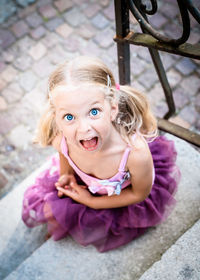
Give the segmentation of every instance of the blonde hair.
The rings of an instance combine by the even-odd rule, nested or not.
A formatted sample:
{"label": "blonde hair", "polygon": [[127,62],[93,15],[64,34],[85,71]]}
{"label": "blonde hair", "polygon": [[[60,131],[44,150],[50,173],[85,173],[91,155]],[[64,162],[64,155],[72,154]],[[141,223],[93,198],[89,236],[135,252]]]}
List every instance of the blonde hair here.
{"label": "blonde hair", "polygon": [[104,91],[105,95],[111,102],[116,98],[118,102],[119,112],[113,124],[125,140],[129,141],[131,136],[135,133],[139,133],[147,139],[152,139],[156,137],[157,133],[157,125],[156,120],[151,111],[146,97],[136,90],[129,86],[120,86],[120,90],[116,88],[116,83],[112,73],[102,61],[96,58],[82,56],[76,58],[69,62],[59,65],[57,69],[50,75],[48,85],[48,92],[49,96],[46,108],[40,120],[36,137],[36,142],[40,143],[43,146],[50,145],[58,132],[55,120],[55,111],[54,106],[51,101],[52,97],[52,91],[58,86],[63,85],[67,86],[76,85],[92,85],[102,89]]}

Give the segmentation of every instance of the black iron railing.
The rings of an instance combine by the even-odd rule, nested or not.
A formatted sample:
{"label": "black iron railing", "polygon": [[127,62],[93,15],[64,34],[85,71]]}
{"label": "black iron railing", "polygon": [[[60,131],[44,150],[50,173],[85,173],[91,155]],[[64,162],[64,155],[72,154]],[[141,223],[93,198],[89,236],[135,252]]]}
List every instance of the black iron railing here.
{"label": "black iron railing", "polygon": [[[130,84],[130,50],[129,45],[131,44],[143,46],[148,48],[158,76],[163,89],[168,107],[168,111],[163,118],[158,118],[158,127],[162,130],[173,134],[185,140],[198,146],[200,146],[200,135],[170,122],[168,120],[176,111],[175,105],[171,89],[167,79],[165,71],[158,50],[187,57],[194,58],[200,60],[200,44],[191,44],[187,43],[190,33],[190,21],[189,12],[199,24],[200,22],[200,13],[190,0],[177,0],[177,5],[178,5],[182,22],[182,35],[177,39],[167,37],[156,30],[149,24],[148,15],[154,15],[157,11],[157,0],[149,0],[151,5],[150,9],[145,5],[143,4],[142,0],[115,0],[116,35],[114,39],[117,43],[119,72],[120,84]],[[129,12],[131,12],[141,27],[142,32],[140,33],[130,30]]]}

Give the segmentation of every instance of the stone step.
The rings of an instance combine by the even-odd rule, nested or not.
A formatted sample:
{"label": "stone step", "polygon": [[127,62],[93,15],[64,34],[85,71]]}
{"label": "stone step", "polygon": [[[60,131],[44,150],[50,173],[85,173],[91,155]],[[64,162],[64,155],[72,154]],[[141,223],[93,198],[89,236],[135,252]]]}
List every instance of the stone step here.
{"label": "stone step", "polygon": [[24,224],[21,219],[21,213],[23,194],[27,186],[33,182],[35,177],[37,173],[41,171],[43,167],[34,172],[18,186],[4,198],[0,200],[0,226],[1,230],[0,239],[0,279],[2,279],[8,275],[12,271],[22,262],[33,252],[40,246],[44,243],[46,233],[45,226],[40,226],[33,229],[27,228]]}
{"label": "stone step", "polygon": [[[39,231],[35,242],[34,236],[34,232],[31,236],[30,231],[21,226],[22,233],[15,232],[20,220],[22,193],[25,189],[25,185],[29,185],[36,174],[32,175],[0,203],[0,226],[4,229],[5,235],[2,237],[4,253],[7,265],[15,254],[20,254],[21,247],[16,244],[23,244],[28,250],[31,243],[34,242],[36,250],[29,250],[30,256],[20,260],[21,264],[17,263],[18,267],[4,279],[11,280],[22,279],[54,279],[58,280],[87,279],[112,279],[119,280],[138,279],[152,264],[160,259],[163,253],[175,243],[178,238],[200,218],[200,212],[199,203],[200,199],[199,176],[199,170],[200,154],[189,144],[184,141],[167,134],[167,137],[174,140],[178,154],[177,163],[182,173],[182,177],[176,197],[177,201],[177,205],[167,221],[156,227],[149,229],[147,233],[127,245],[115,250],[105,253],[98,253],[95,248],[91,246],[85,248],[76,243],[69,237],[63,240],[56,242],[50,239],[41,245],[40,241],[45,236],[42,228],[42,233],[43,237],[39,239]],[[20,235],[19,240],[13,239],[14,235]],[[27,240],[31,239],[31,242],[24,241],[25,235]],[[12,246],[12,252],[6,253]],[[6,205],[7,210],[1,211]],[[9,220],[4,218],[9,216]],[[12,244],[7,248],[7,244]]]}
{"label": "stone step", "polygon": [[152,267],[145,272],[139,280],[166,279],[172,280],[183,279],[196,280],[200,279],[200,240],[199,236],[200,230],[200,219],[196,224],[178,239],[176,243],[169,248],[163,255],[160,261],[154,263]]}

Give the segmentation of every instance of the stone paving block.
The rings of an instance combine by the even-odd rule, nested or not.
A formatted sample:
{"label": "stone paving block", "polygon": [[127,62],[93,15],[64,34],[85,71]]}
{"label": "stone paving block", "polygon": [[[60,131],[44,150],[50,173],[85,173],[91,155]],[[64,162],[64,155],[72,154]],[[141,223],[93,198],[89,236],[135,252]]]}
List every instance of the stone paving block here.
{"label": "stone paving block", "polygon": [[27,92],[31,91],[34,87],[37,81],[37,78],[31,70],[29,70],[25,72],[21,74],[20,73],[19,79],[19,83],[21,87],[22,88]]}
{"label": "stone paving block", "polygon": [[29,53],[33,59],[37,61],[38,60],[42,58],[47,52],[47,50],[45,46],[40,42],[38,43],[29,50]]}
{"label": "stone paving block", "polygon": [[171,68],[176,62],[176,61],[172,55],[167,53],[163,53],[165,52],[161,53],[160,54],[161,60],[163,64],[165,71],[169,70],[169,68]]}
{"label": "stone paving block", "polygon": [[182,28],[177,24],[170,22],[169,24],[165,25],[164,30],[164,34],[168,36],[170,37],[168,38],[175,38],[173,39],[177,38],[176,39],[180,37],[181,37],[182,33]]}
{"label": "stone paving block", "polygon": [[19,21],[13,25],[11,29],[16,37],[19,38],[23,36],[28,33],[29,29],[26,23],[24,22],[26,21],[21,20]]}
{"label": "stone paving block", "polygon": [[154,27],[159,29],[163,27],[163,25],[165,25],[168,20],[165,16],[158,12],[159,13],[157,13],[151,17],[149,19],[150,24]]}
{"label": "stone paving block", "polygon": [[13,114],[13,109],[9,109],[9,110],[2,112],[1,111],[0,118],[0,124],[2,124],[4,125],[0,125],[0,134],[2,135],[6,134],[10,131],[17,125],[17,121],[14,115]]}
{"label": "stone paving block", "polygon": [[16,7],[17,6],[13,5],[12,1],[8,0],[1,0],[0,5],[0,24],[1,24],[12,15],[16,12]]}
{"label": "stone paving block", "polygon": [[74,3],[78,5],[80,5],[80,7],[85,5],[87,2],[87,0],[73,0]]}
{"label": "stone paving block", "polygon": [[21,55],[16,58],[13,63],[14,66],[18,69],[22,71],[24,71],[31,67],[32,63],[32,58],[29,56],[25,54],[26,55]]}
{"label": "stone paving block", "polygon": [[134,88],[140,91],[145,94],[146,92],[146,90],[144,86],[136,80],[131,83],[131,84],[133,87]]}
{"label": "stone paving block", "polygon": [[3,72],[1,74],[1,78],[5,80],[6,82],[10,82],[16,80],[17,72],[10,64],[9,66],[7,66]]}
{"label": "stone paving block", "polygon": [[101,8],[99,5],[100,4],[94,3],[87,5],[83,11],[85,15],[89,18],[91,18],[97,14]]}
{"label": "stone paving block", "polygon": [[37,5],[34,4],[30,5],[22,9],[17,12],[17,16],[20,18],[24,18],[28,16],[30,14],[34,12],[35,12],[36,8],[36,6]]}
{"label": "stone paving block", "polygon": [[57,12],[55,8],[50,4],[45,4],[47,5],[44,5],[40,7],[39,6],[39,11],[42,16],[47,19],[49,19],[55,17],[57,14]]}
{"label": "stone paving block", "polygon": [[148,62],[152,63],[152,60],[150,55],[148,49],[147,49],[143,47],[142,48],[138,46],[139,47],[135,49],[139,51],[136,52],[139,57],[145,61]]}
{"label": "stone paving block", "polygon": [[22,7],[23,7],[23,8],[28,6],[28,5],[33,3],[36,1],[34,0],[16,0],[17,4]]}
{"label": "stone paving block", "polygon": [[[49,62],[47,57],[43,57],[43,58],[36,62],[34,64],[32,68],[35,74],[37,74],[38,77],[43,78],[47,77],[54,69],[53,65]],[[31,91],[33,88],[32,86]]]}
{"label": "stone paving block", "polygon": [[56,28],[56,32],[64,38],[67,38],[73,31],[73,29],[66,23],[64,23],[60,25]]}
{"label": "stone paving block", "polygon": [[110,1],[111,0],[101,0],[100,3],[102,7],[107,7],[109,5]]}
{"label": "stone paving block", "polygon": [[140,59],[136,56],[135,56],[133,57],[132,57],[130,62],[131,64],[131,73],[135,76],[137,76],[141,74],[146,68],[147,66],[148,68],[148,64],[145,61]]}
{"label": "stone paving block", "polygon": [[54,18],[46,22],[45,25],[49,31],[53,31],[64,22],[62,18],[57,17],[55,18]]}
{"label": "stone paving block", "polygon": [[76,27],[84,23],[85,21],[86,23],[86,18],[84,14],[80,12],[80,10],[74,7],[75,8],[71,9],[63,14],[63,18],[67,21],[68,24],[73,27]]}
{"label": "stone paving block", "polygon": [[40,26],[35,29],[30,31],[30,35],[31,35],[33,39],[39,39],[45,35],[46,33],[46,29],[42,26]]}
{"label": "stone paving block", "polygon": [[163,101],[164,99],[165,101],[165,96],[163,90],[163,89],[160,83],[159,82],[154,85],[154,86],[151,90],[147,92],[146,97],[147,95],[149,102],[150,100],[151,105],[156,105]]}
{"label": "stone paving block", "polygon": [[44,45],[49,49],[55,46],[56,45],[57,45],[63,41],[61,37],[57,34],[54,32],[48,32],[44,35],[46,36],[41,40]]}
{"label": "stone paving block", "polygon": [[87,23],[82,25],[78,28],[77,33],[85,39],[91,39],[96,33],[96,29],[89,23]]}
{"label": "stone paving block", "polygon": [[0,111],[2,111],[6,109],[7,109],[8,105],[4,98],[1,96],[0,97]]}
{"label": "stone paving block", "polygon": [[13,146],[14,144],[16,148],[21,148],[25,149],[32,141],[33,136],[32,135],[28,130],[28,128],[21,124],[16,127],[9,133],[7,137],[9,141]]}
{"label": "stone paving block", "polygon": [[[45,91],[41,92],[43,91],[39,89],[39,86],[37,86],[30,92],[24,96],[23,100],[22,100],[24,104],[28,104],[26,105],[32,107],[32,111],[36,112],[39,116],[40,115],[44,108],[46,100],[47,86],[45,90]],[[47,81],[45,81],[46,83],[47,85]]]}
{"label": "stone paving block", "polygon": [[160,261],[155,263],[152,267],[143,274],[140,280],[149,280],[156,279],[154,280],[164,279],[175,280],[180,279],[187,280],[185,279],[192,280],[198,280],[200,277],[200,241],[199,237],[200,227],[200,219],[195,225],[179,238],[175,244],[165,252]]}
{"label": "stone paving block", "polygon": [[196,124],[195,123],[199,117],[199,115],[195,109],[194,105],[190,105],[192,104],[188,105],[188,106],[183,108],[180,112],[179,114],[181,118],[182,117],[186,122],[187,120],[190,124],[194,125],[192,124]]}
{"label": "stone paving block", "polygon": [[182,78],[178,71],[177,71],[173,69],[169,69],[171,70],[167,71],[167,73],[166,73],[169,84],[171,88],[175,87],[175,86],[179,85],[182,79]]}
{"label": "stone paving block", "polygon": [[150,89],[155,83],[158,79],[157,75],[153,67],[151,67],[147,69],[141,74],[142,75],[138,77],[138,81],[145,86],[146,89]]}
{"label": "stone paving block", "polygon": [[[104,279],[127,280],[132,279],[137,280],[154,262],[159,260],[161,255],[200,217],[199,201],[200,197],[198,163],[200,159],[200,154],[187,143],[168,134],[168,138],[175,140],[177,151],[178,149],[178,164],[181,169],[182,175],[182,179],[176,196],[177,200],[177,205],[167,221],[158,226],[152,228],[145,234],[127,245],[115,250],[104,253],[98,253],[93,246],[83,247],[77,244],[69,238],[56,242],[50,239],[38,249],[28,258],[12,273],[5,280],[19,280],[31,279],[50,279],[63,280],[74,279],[78,280],[89,279],[95,280]],[[10,230],[3,244],[8,242],[10,234],[13,230],[12,228],[16,225],[16,220]],[[194,238],[198,238],[198,231],[197,233]],[[188,172],[188,167],[190,170],[190,175]]]}
{"label": "stone paving block", "polygon": [[109,6],[103,10],[104,15],[110,20],[113,21],[115,20],[115,15],[114,2],[111,2]]}
{"label": "stone paving block", "polygon": [[36,7],[40,7],[48,4],[50,4],[53,2],[51,0],[39,0],[41,1],[37,1],[36,5],[38,6]]}
{"label": "stone paving block", "polygon": [[2,55],[3,61],[6,63],[10,63],[14,60],[14,56],[11,50],[10,49],[8,50],[3,52]]}
{"label": "stone paving block", "polygon": [[97,33],[97,34],[94,38],[94,40],[99,46],[103,48],[107,48],[111,46],[113,43],[114,45],[113,38],[115,34],[114,31],[109,28],[108,30],[108,28],[104,30]]}
{"label": "stone paving block", "polygon": [[175,2],[173,3],[164,3],[164,5],[162,5],[162,8],[160,10],[164,16],[166,16],[171,19],[174,19],[177,15],[178,14],[179,14],[178,4]]}
{"label": "stone paving block", "polygon": [[200,90],[200,86],[199,77],[197,75],[193,74],[189,76],[184,78],[181,83],[181,85],[185,90],[188,94],[188,96],[192,96],[196,95],[199,91]]}
{"label": "stone paving block", "polygon": [[165,114],[169,111],[168,107],[165,101],[163,100],[162,100],[157,104],[153,104],[152,108],[153,112],[157,118],[158,117],[163,118]]}
{"label": "stone paving block", "polygon": [[4,62],[0,61],[0,72],[2,72],[5,68],[6,66]]}
{"label": "stone paving block", "polygon": [[193,63],[191,59],[187,58],[185,58],[185,57],[181,59],[175,66],[175,67],[181,74],[186,75],[190,74],[197,68],[196,64]]}
{"label": "stone paving block", "polygon": [[16,48],[16,54],[18,55],[20,53],[28,53],[29,49],[34,45],[34,40],[29,37],[30,36],[26,36],[17,41],[15,48]]}
{"label": "stone paving block", "polygon": [[199,34],[199,30],[198,32],[196,32],[192,30],[191,31],[190,36],[188,42],[188,43],[192,44],[196,44],[200,42]]}
{"label": "stone paving block", "polygon": [[22,89],[17,82],[12,82],[14,83],[10,83],[9,86],[4,89],[1,93],[2,95],[6,100],[9,104],[14,103],[17,101],[19,101],[22,97],[24,93]]}
{"label": "stone paving block", "polygon": [[0,91],[6,87],[6,83],[0,76]]}
{"label": "stone paving block", "polygon": [[8,30],[0,29],[0,39],[1,37],[0,44],[0,48],[1,46],[4,50],[5,49],[12,45],[15,41],[16,40],[12,33]]}
{"label": "stone paving block", "polygon": [[[34,135],[34,131],[32,131],[36,129],[36,126],[38,121],[39,115],[33,104],[34,100],[33,99],[31,103],[26,100],[25,95],[12,109],[13,114],[15,117],[17,124],[14,125],[17,126],[21,124],[26,126],[28,132],[31,132],[32,136],[33,139]],[[23,156],[20,152],[21,149],[18,149],[18,150],[20,154],[19,161],[22,160]],[[32,149],[34,148],[30,145],[30,148]],[[29,148],[29,147],[26,147],[26,149]],[[23,151],[25,151],[24,148]],[[42,96],[41,99],[42,101]]]}
{"label": "stone paving block", "polygon": [[96,28],[100,29],[104,29],[109,25],[109,21],[107,20],[103,14],[99,13],[94,17],[92,18],[91,22]]}
{"label": "stone paving block", "polygon": [[[55,45],[54,52],[50,52],[48,55],[48,58],[50,62],[51,63],[55,65],[56,63],[56,65],[60,63],[63,63],[64,60],[71,59],[69,58],[75,55],[73,54],[74,55],[70,55],[70,53],[66,51],[59,45],[57,45],[56,47]],[[43,88],[45,89],[46,92],[47,85],[48,84],[44,84]]]}
{"label": "stone paving block", "polygon": [[26,17],[25,19],[29,26],[33,28],[36,28],[43,23],[43,21],[40,15],[36,12],[35,12],[31,14]]}
{"label": "stone paving block", "polygon": [[56,0],[58,1],[54,1],[54,5],[55,5],[59,12],[63,12],[69,9],[73,6],[73,2],[71,0],[65,1],[67,0]]}
{"label": "stone paving block", "polygon": [[87,45],[82,47],[82,45],[79,49],[80,53],[83,55],[90,55],[99,57],[101,53],[101,50],[96,43],[94,43],[91,39],[87,44]]}
{"label": "stone paving block", "polygon": [[[77,52],[81,50],[81,48],[85,48],[87,44],[87,41],[80,37],[76,35],[72,34],[73,35],[69,36],[67,40],[65,40],[63,44],[62,43],[63,48],[71,52],[76,52],[77,50]],[[88,53],[89,55],[89,52]]]}
{"label": "stone paving block", "polygon": [[187,92],[186,93],[185,89],[180,86],[178,86],[173,92],[173,96],[175,103],[175,104],[179,109],[184,107],[184,106],[190,102],[190,99]]}

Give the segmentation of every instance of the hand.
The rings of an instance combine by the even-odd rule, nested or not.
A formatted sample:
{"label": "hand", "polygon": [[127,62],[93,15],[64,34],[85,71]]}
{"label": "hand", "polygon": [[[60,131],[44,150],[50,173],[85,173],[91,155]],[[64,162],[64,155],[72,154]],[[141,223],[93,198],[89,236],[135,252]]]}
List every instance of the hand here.
{"label": "hand", "polygon": [[[56,189],[58,187],[64,188],[68,185],[70,185],[72,179],[74,181],[75,179],[73,175],[69,174],[64,174],[60,176],[58,180],[55,184]],[[58,196],[61,197],[65,194],[61,191],[58,191]]]}
{"label": "hand", "polygon": [[86,186],[80,185],[78,185],[74,176],[72,175],[70,175],[70,183],[64,187],[59,187],[61,186],[56,187],[57,189],[57,190],[76,201],[87,206],[89,206],[91,202],[92,198],[92,196],[89,191],[88,191]]}

